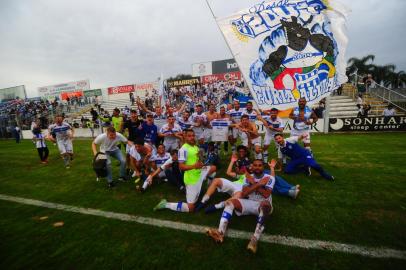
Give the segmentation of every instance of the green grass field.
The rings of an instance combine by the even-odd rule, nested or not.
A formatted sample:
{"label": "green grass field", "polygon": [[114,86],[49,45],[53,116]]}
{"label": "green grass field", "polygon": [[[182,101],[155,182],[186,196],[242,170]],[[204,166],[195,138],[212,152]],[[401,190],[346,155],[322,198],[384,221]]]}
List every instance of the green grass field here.
{"label": "green grass field", "polygon": [[[46,268],[79,269],[88,268],[107,269],[156,268],[181,269],[244,269],[403,269],[405,261],[394,259],[376,259],[338,252],[303,249],[259,242],[258,254],[253,255],[246,252],[247,241],[227,238],[222,246],[217,245],[204,235],[162,228],[20,204],[0,200],[0,269],[42,269]],[[302,192],[297,200],[273,196],[274,213],[266,222],[266,234],[290,236],[304,239],[323,240],[372,247],[382,247],[400,250],[406,250],[406,153],[406,133],[386,133],[388,134],[315,135],[311,138],[316,160],[328,171],[336,177],[336,182],[325,181],[314,172],[310,178],[303,175],[284,176],[291,184],[301,184]],[[152,212],[152,208],[162,197],[172,201],[184,200],[184,195],[166,183],[155,185],[144,194],[136,193],[134,183],[121,183],[113,190],[107,189],[104,181],[96,182],[91,166],[92,154],[89,140],[74,140],[75,158],[70,171],[64,168],[56,147],[49,143],[50,155],[48,166],[40,164],[35,147],[28,139],[19,144],[12,141],[0,141],[0,194],[15,196],[84,207],[213,227],[217,227],[221,211],[210,215],[202,213],[188,214],[169,211]],[[234,215],[229,228],[251,232],[255,229],[256,218],[252,216],[238,217]],[[218,177],[223,175],[229,159],[224,157]],[[227,197],[217,194],[210,202],[216,202]],[[52,223],[63,220],[64,226],[55,228]],[[118,177],[118,168],[113,161],[114,175]],[[49,216],[47,220],[39,220],[43,216]]]}

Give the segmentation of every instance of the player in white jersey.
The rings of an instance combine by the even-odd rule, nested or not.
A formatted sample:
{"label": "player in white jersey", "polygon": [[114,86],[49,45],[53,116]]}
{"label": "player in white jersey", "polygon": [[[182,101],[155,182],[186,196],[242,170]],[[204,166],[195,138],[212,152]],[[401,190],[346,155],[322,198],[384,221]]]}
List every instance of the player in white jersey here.
{"label": "player in white jersey", "polygon": [[[50,125],[48,128],[48,139],[52,141],[57,143],[58,148],[63,159],[65,167],[68,169],[70,168],[70,162],[73,158],[73,146],[72,142],[74,135],[74,129],[67,123],[63,121],[63,117],[58,115],[55,119],[55,123]],[[55,139],[50,135],[55,134]]]}
{"label": "player in white jersey", "polygon": [[[171,155],[167,152],[165,152],[165,146],[162,144],[158,146],[157,151],[154,155],[150,157],[149,161],[151,162],[151,166],[153,170],[153,171],[145,180],[141,189],[142,192],[150,185],[152,184],[152,178],[157,175],[159,176],[157,177],[161,179],[165,178],[165,173],[163,170],[155,174],[154,173],[157,169],[161,167],[165,162],[171,158]],[[152,177],[149,176],[153,175]]]}
{"label": "player in white jersey", "polygon": [[249,101],[246,103],[246,107],[243,111],[242,115],[248,115],[249,119],[250,122],[255,123],[255,122],[257,119],[258,112],[253,109],[253,105],[251,101]]}
{"label": "player in white jersey", "polygon": [[[236,100],[233,102],[234,108],[228,111],[227,112],[233,124],[239,124],[243,113],[243,109],[240,108],[240,104],[238,100]],[[231,131],[231,133],[229,137],[229,140],[232,146],[232,151],[235,152],[236,148],[235,143],[236,143],[239,132],[240,131],[236,128],[232,128]]]}
{"label": "player in white jersey", "polygon": [[201,104],[197,104],[199,105],[196,105],[196,112],[193,113],[191,118],[194,124],[193,128],[198,144],[199,148],[203,149],[204,152],[204,143],[205,139],[204,134],[204,128],[207,123],[207,117],[205,113],[203,111],[203,107]]}
{"label": "player in white jersey", "polygon": [[172,114],[171,116],[168,116],[167,123],[168,124],[163,125],[159,131],[158,135],[164,138],[164,142],[163,143],[167,152],[179,148],[179,142],[182,138],[182,132],[181,127],[177,124],[175,122],[175,118]]}
{"label": "player in white jersey", "polygon": [[262,160],[256,159],[252,165],[252,169],[253,173],[250,177],[246,177],[243,187],[241,197],[240,199],[232,198],[227,201],[220,222],[218,229],[208,229],[206,233],[217,242],[222,244],[227,228],[227,226],[231,218],[234,211],[234,209],[237,215],[257,215],[257,222],[255,231],[247,247],[249,251],[256,253],[257,247],[257,243],[264,229],[264,222],[267,215],[271,214],[273,210],[271,194],[275,183],[275,173],[274,168],[276,164],[276,160],[272,160],[269,164],[271,171],[271,175],[265,174],[264,171],[264,165]]}
{"label": "player in white jersey", "polygon": [[[284,128],[284,123],[281,118],[278,117],[278,109],[274,108],[272,108],[270,112],[270,115],[266,115],[262,116],[258,110],[258,120],[262,122],[265,128],[265,133],[263,149],[263,158],[264,162],[268,163],[269,147],[272,141],[274,141],[276,149],[278,147],[274,139],[274,135],[278,133],[282,133]],[[281,156],[277,158],[281,159]]]}
{"label": "player in white jersey", "polygon": [[190,112],[186,111],[182,113],[182,115],[177,117],[176,120],[179,126],[181,127],[182,131],[184,131],[191,128],[193,125],[193,123],[190,117]]}
{"label": "player in white jersey", "polygon": [[262,159],[262,150],[261,146],[262,138],[258,132],[257,128],[255,124],[249,121],[249,116],[244,114],[241,118],[241,122],[239,124],[235,125],[234,126],[239,129],[240,132],[239,135],[241,139],[242,145],[243,145],[249,148],[253,148],[254,150],[255,159]]}
{"label": "player in white jersey", "polygon": [[219,126],[225,127],[223,126],[227,125],[228,127],[228,130],[227,129],[226,132],[224,140],[221,141],[218,141],[216,145],[215,145],[217,153],[219,150],[221,142],[223,141],[224,143],[224,151],[227,152],[228,152],[228,131],[230,128],[229,127],[231,125],[231,121],[230,120],[229,115],[226,114],[226,110],[224,106],[220,107],[220,113],[217,114],[217,118],[212,120],[210,123],[212,133],[213,133],[213,129]]}
{"label": "player in white jersey", "polygon": [[291,136],[293,137],[305,135],[303,138],[304,147],[310,151],[311,151],[310,144],[310,135],[311,125],[317,122],[318,119],[316,115],[306,104],[306,98],[300,98],[298,102],[298,107],[294,108],[290,114],[289,118],[294,120],[293,126],[291,132]]}

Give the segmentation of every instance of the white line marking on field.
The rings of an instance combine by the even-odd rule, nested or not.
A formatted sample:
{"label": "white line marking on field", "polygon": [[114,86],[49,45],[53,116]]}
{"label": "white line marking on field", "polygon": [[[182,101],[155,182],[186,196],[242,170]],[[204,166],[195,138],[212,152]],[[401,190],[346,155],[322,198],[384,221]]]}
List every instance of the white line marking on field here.
{"label": "white line marking on field", "polygon": [[[0,200],[1,200],[42,207],[89,215],[97,216],[142,224],[174,229],[197,233],[205,233],[206,227],[202,226],[178,222],[163,220],[152,218],[132,215],[79,207],[47,202],[31,199],[0,194]],[[406,251],[384,248],[375,248],[341,243],[325,241],[301,239],[292,237],[277,235],[271,235],[263,234],[260,241],[269,243],[308,249],[315,249],[342,252],[375,258],[392,258],[406,260]],[[227,233],[227,237],[242,239],[250,239],[252,234],[248,232],[229,229]]]}

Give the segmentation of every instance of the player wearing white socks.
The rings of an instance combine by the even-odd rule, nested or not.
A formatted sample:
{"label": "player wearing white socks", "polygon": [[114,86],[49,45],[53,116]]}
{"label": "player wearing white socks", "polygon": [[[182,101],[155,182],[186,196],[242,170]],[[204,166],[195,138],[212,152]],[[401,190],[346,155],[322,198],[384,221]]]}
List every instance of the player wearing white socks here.
{"label": "player wearing white socks", "polygon": [[[54,142],[56,142],[65,166],[68,170],[70,167],[70,162],[73,157],[73,146],[72,142],[74,135],[74,130],[68,123],[64,122],[62,116],[58,115],[55,119],[55,123],[50,125],[48,128],[48,139]],[[55,134],[55,140],[51,135],[52,133]]]}
{"label": "player wearing white socks", "polygon": [[273,210],[272,201],[272,191],[275,181],[275,173],[274,168],[276,164],[276,160],[272,160],[269,164],[271,171],[271,175],[264,174],[264,165],[262,160],[256,159],[252,165],[252,169],[253,173],[252,177],[246,177],[240,200],[232,198],[227,201],[220,222],[218,229],[208,229],[207,234],[217,242],[222,244],[227,228],[228,224],[234,212],[235,211],[238,216],[243,215],[257,215],[257,224],[255,230],[247,247],[249,251],[256,253],[257,247],[257,243],[264,229],[264,222],[267,215],[271,214]]}
{"label": "player wearing white socks", "polygon": [[300,98],[298,102],[298,107],[294,108],[288,117],[294,120],[293,126],[291,132],[291,137],[298,137],[304,135],[303,138],[304,147],[310,151],[311,151],[310,142],[310,132],[312,124],[317,122],[318,119],[316,115],[306,104],[307,103],[305,98]]}
{"label": "player wearing white socks", "polygon": [[172,116],[168,116],[167,123],[168,124],[163,125],[160,130],[158,134],[159,136],[164,138],[164,142],[163,143],[167,152],[179,148],[179,140],[182,139],[182,132],[181,127],[177,124],[175,122],[175,118],[172,114]]}
{"label": "player wearing white socks", "polygon": [[181,212],[193,212],[200,193],[203,182],[208,177],[213,179],[215,177],[216,167],[214,166],[203,166],[203,162],[199,159],[199,149],[196,144],[195,138],[195,134],[193,130],[186,130],[185,143],[179,151],[179,167],[184,173],[184,182],[186,186],[186,202],[170,203],[163,199],[154,207],[154,211],[162,209],[168,209]]}
{"label": "player wearing white socks", "polygon": [[[236,168],[237,173],[233,171],[234,164],[238,159],[237,155],[232,154],[230,162],[228,166],[226,174],[234,179],[234,182],[224,178],[215,178],[210,185],[202,199],[200,203],[196,206],[196,211],[198,211],[205,207],[210,199],[210,198],[216,191],[229,194],[233,198],[240,198],[241,196],[242,187],[244,183],[245,175],[246,171],[245,169],[240,171]],[[213,211],[217,209],[222,209],[225,205],[225,201],[221,201],[223,202],[218,203],[207,209],[206,213]]]}
{"label": "player wearing white socks", "polygon": [[[265,128],[265,133],[263,149],[263,159],[266,164],[268,160],[269,147],[272,141],[274,141],[275,147],[278,148],[278,147],[274,139],[274,135],[278,133],[282,133],[284,128],[284,123],[281,118],[278,117],[278,109],[274,108],[272,108],[270,112],[270,115],[266,115],[262,116],[258,111],[258,120],[262,122]],[[279,160],[283,157],[278,156]]]}

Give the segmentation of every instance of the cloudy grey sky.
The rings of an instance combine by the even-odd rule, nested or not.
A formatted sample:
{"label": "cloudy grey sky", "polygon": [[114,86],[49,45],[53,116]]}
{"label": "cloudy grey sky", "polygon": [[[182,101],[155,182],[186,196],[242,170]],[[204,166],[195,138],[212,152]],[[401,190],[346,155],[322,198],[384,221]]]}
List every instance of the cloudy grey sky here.
{"label": "cloudy grey sky", "polygon": [[[0,0],[0,89],[17,85],[25,85],[29,96],[37,96],[37,87],[89,78],[92,88],[115,86],[155,80],[162,73],[167,77],[181,73],[191,73],[191,63],[230,58],[231,54],[204,0],[135,0],[131,1],[63,0]],[[354,56],[359,57],[369,54],[376,54],[376,64],[394,63],[398,70],[406,70],[406,56],[404,52],[406,20],[403,13],[406,9],[406,0],[339,0],[352,10],[347,23],[349,40],[347,58]],[[217,17],[249,5],[254,1],[232,0],[210,0]]]}

